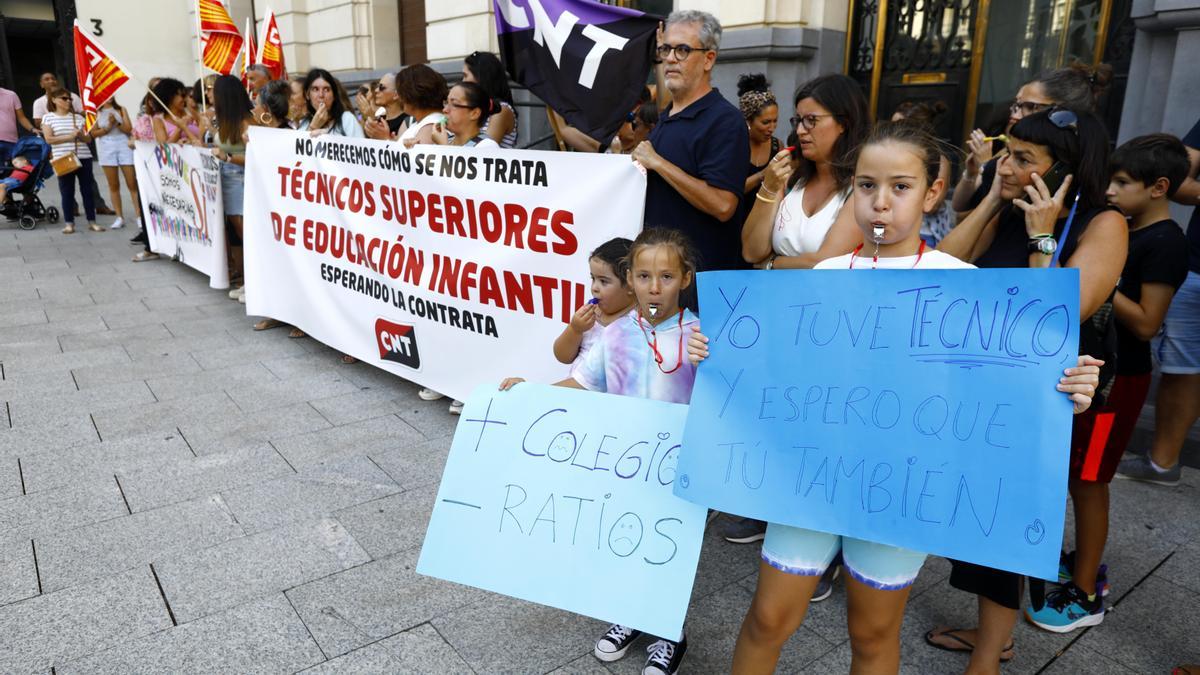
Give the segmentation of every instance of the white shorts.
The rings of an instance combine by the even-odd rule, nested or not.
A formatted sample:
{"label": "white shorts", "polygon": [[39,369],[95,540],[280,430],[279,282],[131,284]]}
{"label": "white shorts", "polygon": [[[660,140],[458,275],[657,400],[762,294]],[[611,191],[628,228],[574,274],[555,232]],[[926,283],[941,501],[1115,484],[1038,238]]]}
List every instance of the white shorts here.
{"label": "white shorts", "polygon": [[97,142],[96,146],[99,157],[99,164],[102,166],[134,166],[134,155],[133,150],[128,147],[127,143],[123,142],[117,143],[105,143]]}

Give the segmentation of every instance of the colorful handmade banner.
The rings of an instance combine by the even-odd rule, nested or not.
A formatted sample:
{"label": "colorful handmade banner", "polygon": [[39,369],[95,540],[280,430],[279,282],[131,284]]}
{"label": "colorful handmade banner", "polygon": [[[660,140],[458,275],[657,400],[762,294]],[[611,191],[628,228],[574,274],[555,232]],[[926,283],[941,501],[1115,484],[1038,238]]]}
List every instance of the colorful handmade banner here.
{"label": "colorful handmade banner", "polygon": [[711,337],[711,357],[701,364],[691,402],[675,494],[720,511],[908,548],[1044,578],[1056,578],[1064,518],[1073,405],[1056,387],[1064,369],[1075,365],[1079,333],[1078,270],[931,270],[719,272],[699,275],[699,294],[704,332]]}
{"label": "colorful handmade banner", "polygon": [[223,289],[229,287],[227,254],[219,162],[212,155],[210,150],[189,145],[169,144],[160,145],[138,141],[135,150],[135,169],[151,250],[176,259],[208,276],[212,288]]}
{"label": "colorful handmade banner", "polygon": [[77,19],[74,24],[74,51],[76,70],[85,120],[85,130],[89,130],[93,127],[99,108],[115,94],[119,88],[129,80],[129,74],[100,44],[96,39],[80,26]]}
{"label": "colorful handmade banner", "polygon": [[552,344],[590,294],[588,258],[595,247],[616,236],[633,238],[640,229],[646,178],[625,156],[419,145],[409,150],[396,143],[251,127],[245,177],[245,242],[247,311],[296,325],[324,344],[452,397],[463,398],[481,382],[497,382],[506,375],[523,374],[533,381],[554,382],[567,376],[567,368],[552,359]]}
{"label": "colorful handmade banner", "polygon": [[452,444],[417,567],[417,572],[618,623],[674,640],[681,635],[700,552],[707,510],[671,495],[686,405],[525,383],[503,393],[491,382],[480,387],[469,397]]}

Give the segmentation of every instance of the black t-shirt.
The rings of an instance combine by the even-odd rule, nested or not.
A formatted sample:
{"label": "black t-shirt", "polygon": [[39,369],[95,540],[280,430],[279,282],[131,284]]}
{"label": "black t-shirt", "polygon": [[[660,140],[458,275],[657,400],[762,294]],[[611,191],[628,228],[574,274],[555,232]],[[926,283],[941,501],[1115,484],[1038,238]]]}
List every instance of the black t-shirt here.
{"label": "black t-shirt", "polygon": [[[740,111],[714,89],[678,113],[672,114],[670,109],[663,112],[648,139],[657,153],[689,175],[702,180],[712,187],[725,190],[740,198],[743,193],[749,160],[748,128]],[[681,231],[689,237],[699,256],[698,271],[736,269],[743,267],[741,252],[740,225],[737,209],[728,221],[723,222],[694,207],[659,175],[651,170],[648,175],[644,222],[645,227],[665,227]]]}
{"label": "black t-shirt", "polygon": [[[1128,255],[1117,290],[1134,302],[1140,302],[1142,285],[1148,283],[1165,283],[1177,291],[1186,278],[1189,266],[1188,242],[1179,225],[1174,220],[1163,220],[1136,231],[1130,231]],[[1152,372],[1152,362],[1149,342],[1138,339],[1119,319],[1117,323],[1118,347],[1117,374],[1122,375],[1144,375]]]}
{"label": "black t-shirt", "polygon": [[[1200,274],[1200,206],[1193,210],[1187,229],[1186,237],[1188,241],[1189,259],[1189,270]],[[1182,140],[1186,146],[1193,149],[1200,150],[1200,120],[1196,124]]]}
{"label": "black t-shirt", "polygon": [[[735,216],[736,220],[740,227],[744,226],[745,221],[754,206],[759,187],[757,186],[749,191],[742,194],[737,215]],[[770,151],[767,164],[761,165],[756,165],[751,162],[748,166],[747,178],[763,170],[769,165],[770,161],[781,149],[782,145],[778,139],[772,137],[770,144]],[[747,268],[750,266],[745,263],[743,258],[741,268]]]}
{"label": "black t-shirt", "polygon": [[984,164],[981,173],[981,178],[980,183],[973,194],[968,204],[966,211],[974,210],[981,203],[991,188],[995,175],[999,159],[995,157]]}
{"label": "black t-shirt", "polygon": [[411,123],[412,117],[406,113],[402,113],[395,117],[387,119],[390,134],[394,137],[397,133],[402,125],[406,123]]}

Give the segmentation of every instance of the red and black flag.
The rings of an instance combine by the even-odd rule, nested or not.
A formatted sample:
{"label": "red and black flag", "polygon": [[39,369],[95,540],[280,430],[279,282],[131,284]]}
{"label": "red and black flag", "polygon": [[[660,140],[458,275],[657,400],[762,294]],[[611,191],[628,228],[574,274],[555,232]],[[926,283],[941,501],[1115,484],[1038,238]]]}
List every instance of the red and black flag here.
{"label": "red and black flag", "polygon": [[653,64],[657,27],[662,18],[630,9],[600,4],[591,0],[493,0],[501,57],[510,76],[525,86],[565,118],[568,123],[606,146],[637,103]]}

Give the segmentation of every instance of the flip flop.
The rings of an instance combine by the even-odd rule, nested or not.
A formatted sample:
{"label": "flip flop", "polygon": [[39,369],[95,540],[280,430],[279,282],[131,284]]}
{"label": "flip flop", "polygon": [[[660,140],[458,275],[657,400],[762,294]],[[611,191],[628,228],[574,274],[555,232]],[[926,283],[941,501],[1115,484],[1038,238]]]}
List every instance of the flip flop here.
{"label": "flip flop", "polygon": [[358,362],[358,359],[350,355],[343,354],[341,359],[344,364],[353,364]]}
{"label": "flip flop", "polygon": [[[952,633],[964,630],[965,629],[945,628],[940,630],[936,628],[927,632],[924,637],[925,641],[928,645],[941,650],[951,652],[972,653],[975,647],[972,643]],[[1011,642],[1002,650],[1000,659],[1001,663],[1010,661],[1014,656],[1013,652],[1015,644]],[[951,647],[936,643],[934,638],[944,637],[958,643],[961,647]]]}
{"label": "flip flop", "polygon": [[283,323],[277,320],[268,318],[261,321],[253,326],[253,330],[260,331],[272,329],[283,325]]}
{"label": "flip flop", "polygon": [[302,338],[307,337],[306,333],[298,328],[293,328],[289,333],[288,337],[294,339]]}

